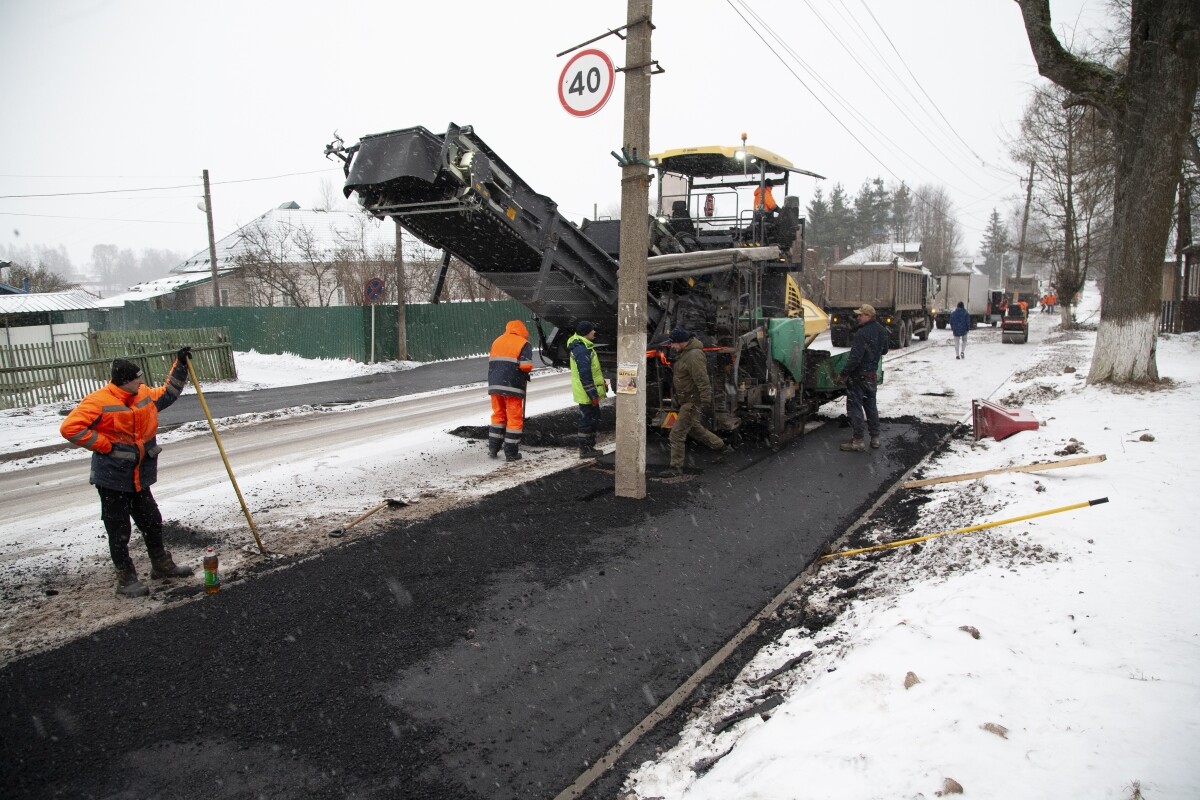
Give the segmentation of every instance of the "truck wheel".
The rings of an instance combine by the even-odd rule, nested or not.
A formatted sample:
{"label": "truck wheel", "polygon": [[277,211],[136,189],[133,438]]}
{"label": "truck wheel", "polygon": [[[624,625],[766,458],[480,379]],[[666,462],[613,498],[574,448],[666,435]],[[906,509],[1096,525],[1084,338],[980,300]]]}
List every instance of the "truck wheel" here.
{"label": "truck wheel", "polygon": [[903,336],[902,347],[907,348],[911,345],[912,339],[912,322],[906,320],[903,324],[902,332]]}
{"label": "truck wheel", "polygon": [[923,329],[917,338],[921,341],[927,341],[930,334],[933,322],[932,319],[928,317],[924,319]]}

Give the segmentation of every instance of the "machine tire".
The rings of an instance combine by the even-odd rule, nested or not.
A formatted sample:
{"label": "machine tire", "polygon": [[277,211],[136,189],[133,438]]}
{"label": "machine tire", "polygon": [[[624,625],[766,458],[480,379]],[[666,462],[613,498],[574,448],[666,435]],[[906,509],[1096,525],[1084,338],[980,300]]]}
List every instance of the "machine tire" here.
{"label": "machine tire", "polygon": [[938,330],[944,330],[947,326],[947,322],[939,318],[936,323]]}
{"label": "machine tire", "polygon": [[927,317],[922,331],[917,337],[920,341],[924,341],[928,340],[932,326],[932,319]]}
{"label": "machine tire", "polygon": [[902,324],[902,347],[907,348],[911,345],[912,339],[912,322],[909,320],[905,320]]}

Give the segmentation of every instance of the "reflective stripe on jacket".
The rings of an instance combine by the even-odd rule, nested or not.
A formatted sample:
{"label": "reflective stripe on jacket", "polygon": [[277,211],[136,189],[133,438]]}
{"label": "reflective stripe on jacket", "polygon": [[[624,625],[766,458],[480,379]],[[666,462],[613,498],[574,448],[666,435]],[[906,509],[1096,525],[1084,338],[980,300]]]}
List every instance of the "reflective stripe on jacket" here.
{"label": "reflective stripe on jacket", "polygon": [[488,394],[504,394],[524,397],[532,366],[532,351],[526,326],[520,320],[512,320],[506,324],[505,333],[494,340],[489,353]]}
{"label": "reflective stripe on jacket", "polygon": [[686,403],[693,403],[703,407],[709,406],[713,403],[711,384],[708,371],[708,362],[703,350],[703,344],[694,336],[680,352],[672,365],[672,390],[675,401],[681,407]]}
{"label": "reflective stripe on jacket", "polygon": [[587,338],[575,333],[567,340],[567,347],[571,355],[570,363],[572,378],[572,389],[574,402],[578,404],[590,404],[593,398],[605,398],[607,393],[598,356],[595,352],[593,342]]}
{"label": "reflective stripe on jacket", "polygon": [[92,451],[89,483],[100,487],[126,492],[137,492],[153,484],[157,478],[157,456],[161,449],[156,442],[159,412],[174,403],[181,393],[187,374],[187,365],[177,360],[163,386],[154,388],[143,385],[132,395],[111,382],[85,397],[60,425],[60,434],[72,444]]}

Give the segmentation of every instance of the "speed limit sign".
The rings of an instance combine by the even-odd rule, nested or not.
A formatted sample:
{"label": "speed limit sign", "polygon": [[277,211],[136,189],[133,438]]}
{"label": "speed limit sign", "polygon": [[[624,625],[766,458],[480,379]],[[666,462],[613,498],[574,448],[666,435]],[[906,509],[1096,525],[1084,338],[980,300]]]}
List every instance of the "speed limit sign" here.
{"label": "speed limit sign", "polygon": [[560,102],[567,112],[576,117],[586,117],[598,112],[606,103],[613,92],[615,71],[611,60],[602,50],[588,49],[575,54],[566,65],[559,78],[558,95]]}

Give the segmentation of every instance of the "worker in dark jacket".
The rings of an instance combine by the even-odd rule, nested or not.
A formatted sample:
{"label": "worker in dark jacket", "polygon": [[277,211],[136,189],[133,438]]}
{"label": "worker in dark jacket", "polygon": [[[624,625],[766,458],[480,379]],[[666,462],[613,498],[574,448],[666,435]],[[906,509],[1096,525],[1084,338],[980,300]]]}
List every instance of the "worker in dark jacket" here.
{"label": "worker in dark jacket", "polygon": [[568,339],[566,346],[571,355],[570,362],[572,381],[573,400],[579,406],[580,418],[578,426],[579,436],[579,458],[595,458],[602,454],[595,447],[600,420],[599,407],[600,401],[608,395],[599,360],[594,348],[596,324],[583,319],[577,323],[575,334]]}
{"label": "worker in dark jacket", "polygon": [[949,321],[954,340],[956,359],[965,359],[965,350],[967,342],[967,336],[971,328],[970,316],[964,306],[964,302],[959,301],[955,310],[951,313]]}
{"label": "worker in dark jacket", "polygon": [[888,332],[876,319],[875,309],[870,304],[864,304],[855,310],[858,326],[852,341],[850,353],[836,382],[844,384],[847,391],[847,412],[853,431],[853,438],[839,447],[844,451],[859,452],[864,450],[864,431],[869,432],[871,448],[880,447],[880,427],[876,402],[877,382],[877,371],[880,359],[888,350]]}
{"label": "worker in dark jacket", "polygon": [[672,393],[678,408],[677,418],[670,431],[670,461],[669,474],[682,474],[685,460],[687,437],[692,436],[713,449],[728,453],[733,451],[721,438],[704,427],[701,418],[703,409],[711,409],[713,405],[712,389],[702,343],[683,328],[677,327],[669,332],[669,347],[676,354],[672,369]]}
{"label": "worker in dark jacket", "polygon": [[191,356],[190,346],[179,349],[170,373],[163,386],[153,389],[145,385],[139,365],[123,359],[114,360],[111,367],[111,383],[86,396],[61,424],[60,433],[72,444],[92,451],[89,483],[97,487],[101,504],[101,518],[106,529],[111,557],[117,574],[116,594],[126,597],[148,596],[149,591],[139,580],[128,546],[132,531],[130,517],[140,530],[151,561],[150,578],[187,577],[194,573],[190,567],[176,565],[170,552],[164,550],[162,516],[150,489],[157,477],[157,457],[162,448],[157,445],[158,412],[167,408],[178,398],[188,377],[187,360]]}
{"label": "worker in dark jacket", "polygon": [[503,447],[507,462],[521,459],[519,449],[523,432],[526,389],[532,369],[532,351],[526,326],[519,320],[508,321],[504,333],[493,341],[489,355],[488,388],[492,411],[488,445],[489,457],[496,458]]}

